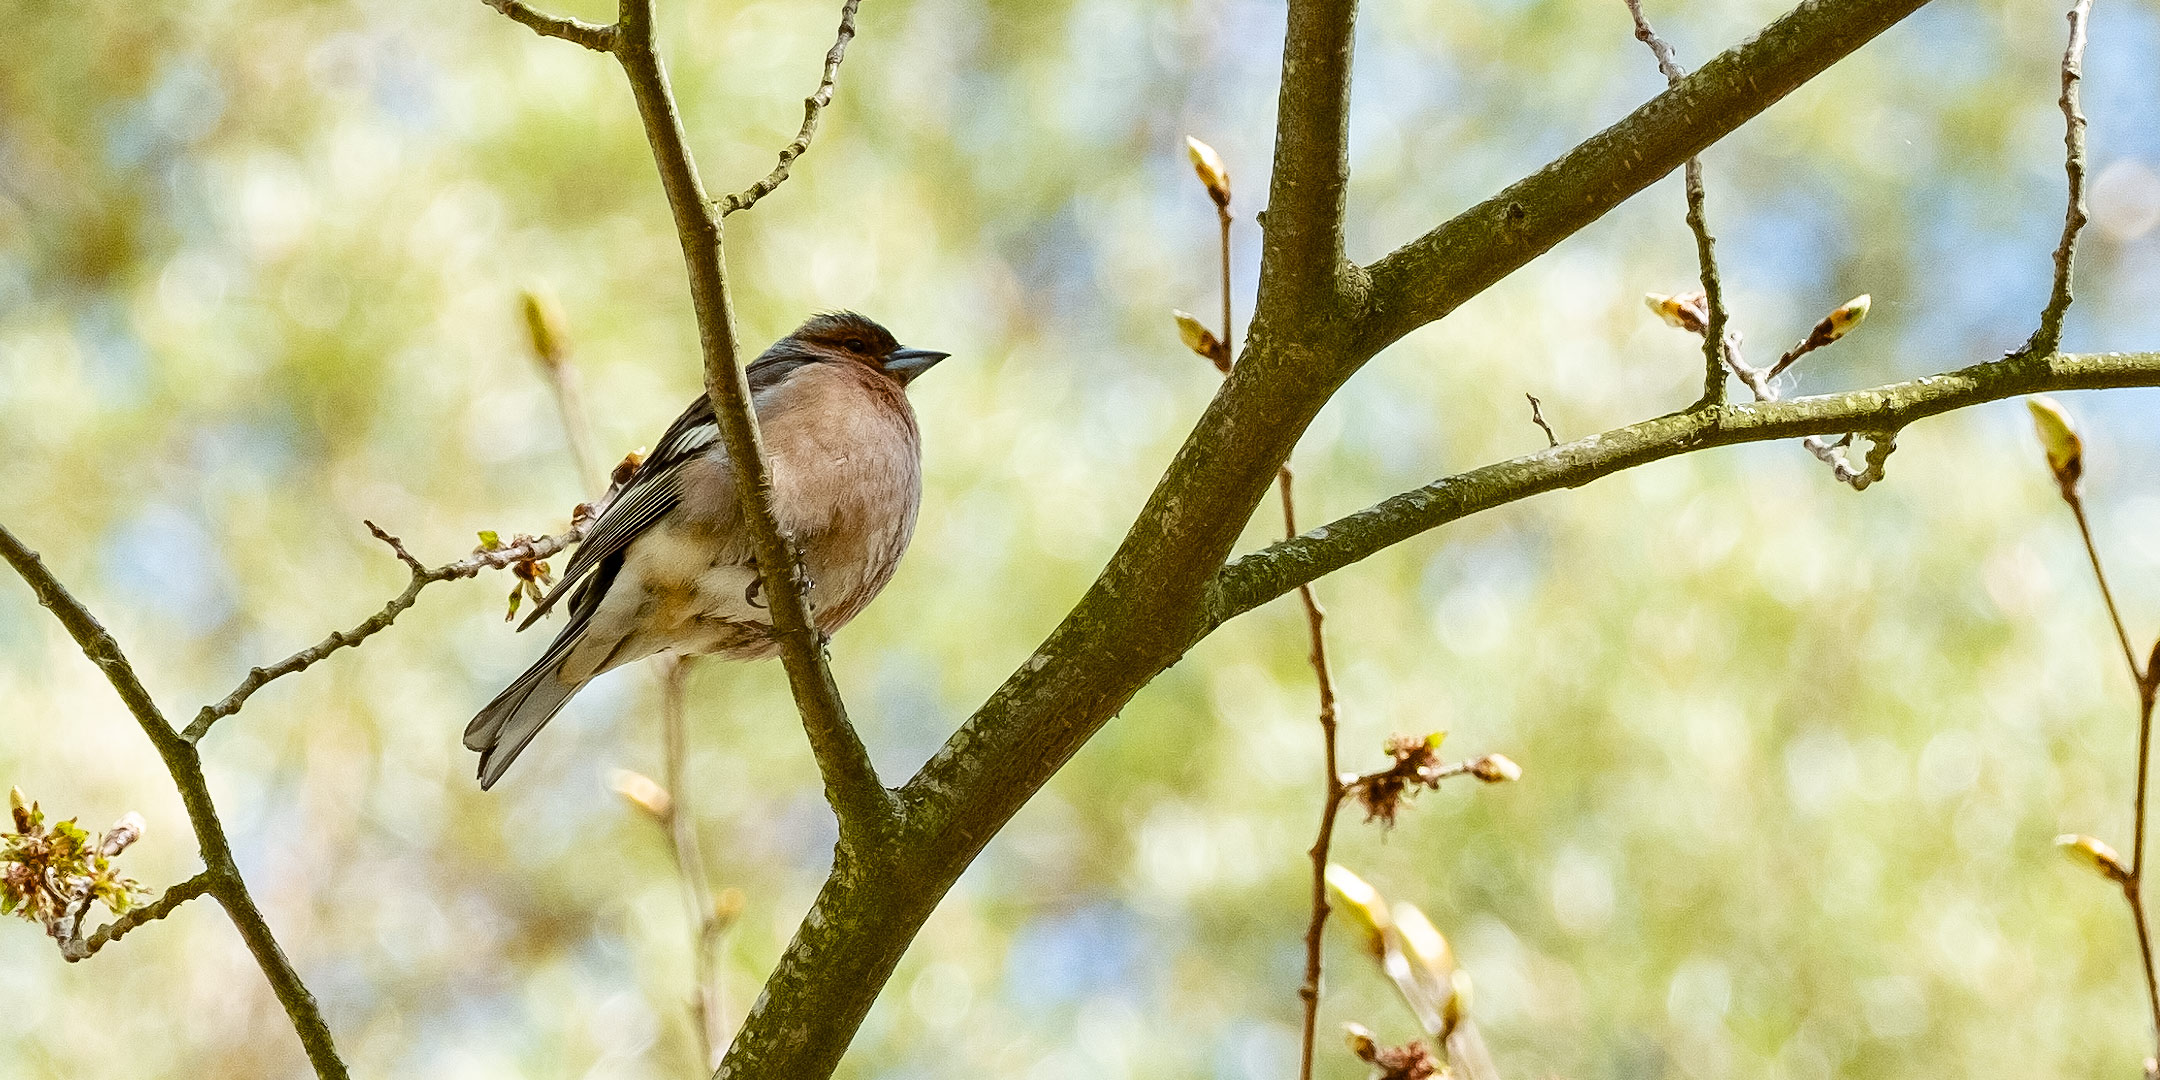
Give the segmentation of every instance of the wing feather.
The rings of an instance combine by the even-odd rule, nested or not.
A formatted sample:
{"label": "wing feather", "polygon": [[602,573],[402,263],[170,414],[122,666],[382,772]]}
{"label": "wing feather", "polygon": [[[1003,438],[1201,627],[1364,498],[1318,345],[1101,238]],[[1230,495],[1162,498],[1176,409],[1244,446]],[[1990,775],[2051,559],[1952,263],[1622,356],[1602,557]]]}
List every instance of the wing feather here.
{"label": "wing feather", "polygon": [[[569,589],[611,556],[618,554],[680,502],[682,492],[679,472],[682,464],[708,451],[719,438],[718,424],[708,396],[699,394],[665,432],[630,481],[577,548],[556,585],[531,611],[518,628],[522,631],[547,613]],[[800,367],[821,361],[818,357],[785,351],[777,344],[749,366],[747,373],[753,396],[779,385]]]}

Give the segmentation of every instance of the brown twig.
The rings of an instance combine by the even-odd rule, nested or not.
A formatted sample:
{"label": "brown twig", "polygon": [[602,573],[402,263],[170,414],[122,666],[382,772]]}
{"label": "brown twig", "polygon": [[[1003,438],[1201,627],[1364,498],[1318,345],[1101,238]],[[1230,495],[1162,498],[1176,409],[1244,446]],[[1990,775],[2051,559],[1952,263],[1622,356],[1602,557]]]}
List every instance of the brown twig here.
{"label": "brown twig", "polygon": [[[1703,395],[1696,408],[1720,406],[1725,402],[1727,333],[1728,315],[1722,297],[1722,282],[1714,251],[1715,239],[1708,228],[1705,210],[1706,195],[1700,157],[1689,157],[1684,168],[1686,209],[1685,219],[1696,240],[1700,276],[1706,311],[1704,339],[1705,367]],[[1635,36],[1649,47],[1670,87],[1677,87],[1687,76],[1671,46],[1657,35],[1647,19],[1640,0],[1624,0],[1635,25]]]}
{"label": "brown twig", "polygon": [[803,121],[797,137],[780,151],[776,167],[765,177],[742,192],[725,196],[719,203],[719,213],[723,216],[748,208],[782,184],[788,177],[793,162],[810,147],[824,108],[829,105],[846,49],[856,33],[854,21],[860,0],[845,0],[835,42],[826,55],[819,85],[812,95],[805,99],[805,112]]}
{"label": "brown twig", "polygon": [[687,800],[686,764],[688,759],[685,685],[693,658],[671,656],[664,661],[662,713],[664,783],[670,796],[664,823],[694,934],[693,961],[695,990],[692,1006],[703,1066],[708,1072],[718,1068],[727,1040],[724,987],[719,977],[718,951],[728,926],[716,907],[694,817]]}
{"label": "brown twig", "polygon": [[322,641],[273,664],[252,668],[238,686],[222,700],[204,707],[179,737],[191,744],[200,741],[218,720],[239,711],[253,693],[274,680],[303,671],[339,650],[358,646],[375,634],[389,627],[402,613],[413,606],[423,588],[439,582],[476,576],[482,571],[550,557],[580,541],[614,492],[593,504],[581,504],[569,529],[557,535],[523,540],[492,550],[480,550],[443,566],[430,568],[410,554],[398,539],[367,520],[362,523],[410,569],[411,576],[406,588],[375,614],[352,629],[334,632]]}
{"label": "brown twig", "polygon": [[2145,857],[2152,728],[2156,699],[2160,699],[2160,643],[2156,643],[2150,663],[2141,667],[2106,576],[2077,482],[2083,463],[2073,460],[2067,470],[2056,464],[2060,493],[2072,512],[2106,610],[2138,693],[2138,752],[2133,812],[2133,839],[2130,867],[2112,875],[2122,890],[2135,924],[2156,1040],[2160,1040],[2160,971],[2156,968],[2151,929],[2144,908],[2142,886]]}
{"label": "brown twig", "polygon": [[1557,447],[1559,442],[1553,428],[1542,415],[1540,399],[1526,392],[1525,396],[1530,404],[1532,422],[1547,435],[1549,447]]}
{"label": "brown twig", "polygon": [[2059,347],[2065,315],[2071,303],[2073,267],[2077,236],[2088,220],[2084,196],[2086,121],[2079,104],[2087,21],[2093,0],[2075,0],[2068,12],[2069,33],[2061,67],[2061,92],[2058,103],[2065,118],[2065,169],[2067,177],[2067,205],[2062,236],[2054,255],[2055,270],[2050,298],[2041,315],[2039,326],[2028,342],[2024,351],[2045,354]]}
{"label": "brown twig", "polygon": [[514,21],[526,26],[542,36],[564,39],[599,52],[614,52],[620,30],[616,24],[596,24],[573,18],[555,16],[537,10],[518,0],[481,0],[488,6]]}
{"label": "brown twig", "polygon": [[135,908],[95,931],[86,940],[77,933],[61,945],[63,957],[70,962],[78,962],[92,956],[110,942],[116,941],[131,931],[149,922],[165,918],[186,902],[209,892],[217,882],[210,871],[206,870],[170,888],[155,901]]}

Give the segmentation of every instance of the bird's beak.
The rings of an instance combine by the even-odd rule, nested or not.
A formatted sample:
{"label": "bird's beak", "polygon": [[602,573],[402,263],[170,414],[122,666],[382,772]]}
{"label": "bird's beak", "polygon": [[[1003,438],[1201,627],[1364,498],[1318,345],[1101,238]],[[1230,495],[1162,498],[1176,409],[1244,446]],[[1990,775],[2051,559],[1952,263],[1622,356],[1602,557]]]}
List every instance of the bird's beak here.
{"label": "bird's beak", "polygon": [[904,385],[949,356],[949,353],[926,349],[900,348],[883,357],[883,369]]}

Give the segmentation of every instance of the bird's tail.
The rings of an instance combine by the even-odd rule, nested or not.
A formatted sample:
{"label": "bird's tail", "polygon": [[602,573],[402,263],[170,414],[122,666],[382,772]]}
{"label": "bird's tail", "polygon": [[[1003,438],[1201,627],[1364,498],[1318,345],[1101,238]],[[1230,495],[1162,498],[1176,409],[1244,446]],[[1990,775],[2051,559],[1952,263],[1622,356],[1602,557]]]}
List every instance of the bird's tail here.
{"label": "bird's tail", "polygon": [[561,672],[568,650],[559,643],[477,714],[464,732],[464,746],[481,753],[478,769],[480,788],[490,789],[539,731],[588,680],[565,678]]}

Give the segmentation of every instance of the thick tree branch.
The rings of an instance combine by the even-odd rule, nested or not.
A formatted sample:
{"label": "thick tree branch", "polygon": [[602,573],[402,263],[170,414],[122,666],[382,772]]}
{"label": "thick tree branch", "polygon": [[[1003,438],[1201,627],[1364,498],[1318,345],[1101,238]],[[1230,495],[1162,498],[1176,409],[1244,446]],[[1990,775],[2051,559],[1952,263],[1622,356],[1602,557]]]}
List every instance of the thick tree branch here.
{"label": "thick tree branch", "polygon": [[209,884],[206,891],[220,902],[240,933],[284,1009],[320,1080],[345,1080],[347,1074],[316,1001],[282,951],[242,879],[207,786],[196,747],[171,726],[140,681],[115,639],[43,564],[41,558],[0,525],[0,557],[10,564],[104,674],[159,754],[180,793],[199,845]]}
{"label": "thick tree branch", "polygon": [[1913,381],[1846,393],[1727,407],[1720,416],[1697,412],[1666,415],[1439,480],[1239,559],[1224,568],[1212,586],[1208,623],[1215,626],[1293,589],[1421,533],[1476,513],[1562,487],[1576,487],[1638,465],[1705,448],[1837,432],[1893,430],[1924,418],[1994,400],[2044,391],[2160,385],[2160,352],[2011,357]]}
{"label": "thick tree branch", "polygon": [[1531,176],[1370,265],[1372,315],[1363,326],[1357,350],[1339,360],[1354,367],[1379,348],[1444,315],[1669,172],[1923,5],[1926,0],[1806,0],[1757,36],[1719,55],[1679,84]]}
{"label": "thick tree branch", "polygon": [[1268,204],[1261,218],[1264,231],[1262,270],[1252,335],[1276,334],[1289,341],[1311,340],[1321,325],[1347,312],[1343,292],[1354,269],[1344,257],[1345,194],[1348,180],[1348,124],[1356,0],[1294,0],[1289,4],[1273,168]]}
{"label": "thick tree branch", "polygon": [[824,108],[830,104],[837,78],[846,50],[856,33],[854,19],[861,0],[845,0],[835,42],[826,55],[819,85],[810,97],[805,99],[805,115],[797,137],[780,151],[777,165],[768,175],[743,191],[722,198],[719,209],[722,217],[748,208],[782,184],[788,178],[792,163],[809,149]]}
{"label": "thick tree branch", "polygon": [[630,83],[673,215],[685,258],[702,347],[705,382],[733,468],[744,518],[750,531],[783,660],[827,794],[841,825],[840,868],[845,872],[855,860],[881,857],[886,847],[881,841],[897,822],[898,802],[879,780],[867,752],[853,728],[824,654],[824,640],[813,619],[804,570],[791,539],[781,532],[773,507],[771,464],[762,444],[743,363],[725,272],[721,215],[708,197],[689,149],[663,60],[656,50],[653,0],[621,0],[616,54]]}

